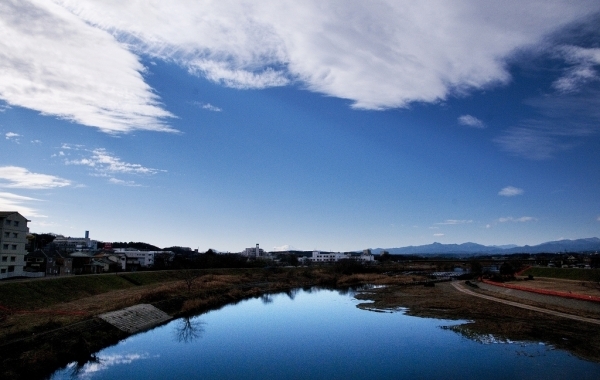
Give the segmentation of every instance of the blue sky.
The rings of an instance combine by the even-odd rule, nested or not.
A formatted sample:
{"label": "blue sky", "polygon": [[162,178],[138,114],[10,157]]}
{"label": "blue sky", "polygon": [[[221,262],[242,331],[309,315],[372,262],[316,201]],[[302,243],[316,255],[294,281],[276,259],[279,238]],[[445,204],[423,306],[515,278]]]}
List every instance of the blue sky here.
{"label": "blue sky", "polygon": [[0,4],[0,108],[0,210],[18,210],[31,220],[30,231],[82,236],[85,230],[100,241],[143,241],[163,247],[176,245],[236,252],[259,242],[264,249],[349,250],[434,243],[528,244],[600,235],[600,31],[600,1],[510,1],[501,3],[473,1],[431,1],[421,5],[410,1],[294,1],[150,2],[9,0]]}

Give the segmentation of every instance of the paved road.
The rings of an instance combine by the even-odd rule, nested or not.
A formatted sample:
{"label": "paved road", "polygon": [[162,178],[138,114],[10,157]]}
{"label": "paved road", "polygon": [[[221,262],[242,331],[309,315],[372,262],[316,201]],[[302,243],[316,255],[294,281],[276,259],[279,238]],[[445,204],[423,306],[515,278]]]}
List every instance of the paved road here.
{"label": "paved road", "polygon": [[556,316],[570,319],[578,321],[591,323],[595,324],[600,325],[600,320],[596,319],[588,318],[556,311],[541,308],[533,306],[489,296],[477,293],[474,292],[465,288],[457,282],[452,282],[452,285],[459,291],[466,294],[486,299],[492,301],[501,303],[525,309],[539,312]]}

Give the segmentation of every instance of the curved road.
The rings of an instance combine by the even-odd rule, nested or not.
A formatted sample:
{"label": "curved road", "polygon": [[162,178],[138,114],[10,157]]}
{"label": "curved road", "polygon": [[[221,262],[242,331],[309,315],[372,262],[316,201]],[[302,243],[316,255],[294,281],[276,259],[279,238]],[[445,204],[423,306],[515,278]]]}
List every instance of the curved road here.
{"label": "curved road", "polygon": [[556,316],[566,318],[578,321],[586,322],[595,324],[600,325],[600,320],[596,319],[588,318],[556,311],[541,308],[533,306],[511,301],[506,300],[494,297],[476,293],[463,287],[457,282],[452,282],[452,285],[459,291],[466,294],[505,304],[521,308],[539,312]]}

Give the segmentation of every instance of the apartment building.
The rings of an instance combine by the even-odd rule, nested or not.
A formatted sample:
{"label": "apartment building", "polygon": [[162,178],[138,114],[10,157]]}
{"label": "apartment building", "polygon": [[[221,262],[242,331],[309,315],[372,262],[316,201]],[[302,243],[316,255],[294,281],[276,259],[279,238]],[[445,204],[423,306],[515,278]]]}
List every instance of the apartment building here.
{"label": "apartment building", "polygon": [[19,213],[14,211],[0,211],[0,279],[23,276],[23,270],[25,263],[27,236],[29,230],[27,226],[28,220]]}

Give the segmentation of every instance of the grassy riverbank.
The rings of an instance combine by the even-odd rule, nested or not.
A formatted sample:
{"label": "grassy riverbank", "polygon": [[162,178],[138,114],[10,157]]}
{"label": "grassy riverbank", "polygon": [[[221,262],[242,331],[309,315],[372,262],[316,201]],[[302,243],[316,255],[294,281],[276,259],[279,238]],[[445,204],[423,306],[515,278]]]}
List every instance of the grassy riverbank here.
{"label": "grassy riverbank", "polygon": [[94,358],[93,353],[126,338],[127,334],[95,317],[99,314],[142,303],[151,304],[175,317],[191,315],[249,298],[296,288],[315,286],[338,287],[366,284],[381,284],[387,287],[370,291],[357,296],[374,303],[363,304],[364,308],[387,309],[408,308],[407,313],[416,316],[467,320],[471,322],[452,328],[457,332],[472,339],[494,335],[501,339],[543,341],[591,360],[600,361],[600,332],[597,327],[507,306],[460,293],[448,284],[440,284],[430,287],[416,285],[423,277],[398,275],[399,269],[391,264],[365,269],[361,267],[352,269],[336,266],[300,268],[224,269],[145,272],[44,279],[38,280],[0,283],[0,375],[1,379],[44,378],[58,368],[74,361],[82,365]]}

